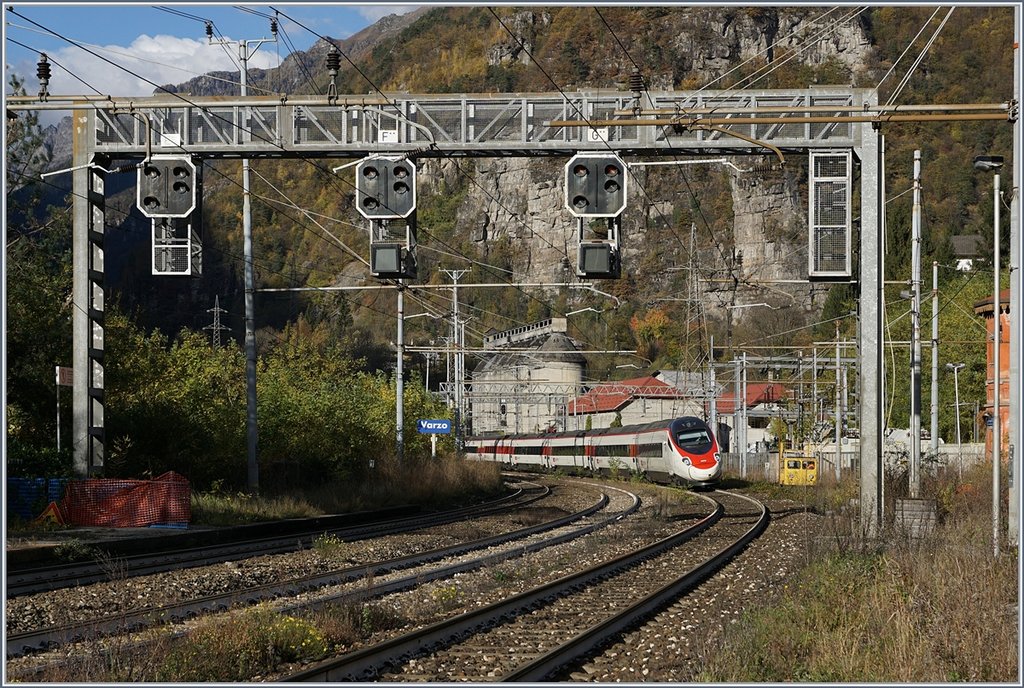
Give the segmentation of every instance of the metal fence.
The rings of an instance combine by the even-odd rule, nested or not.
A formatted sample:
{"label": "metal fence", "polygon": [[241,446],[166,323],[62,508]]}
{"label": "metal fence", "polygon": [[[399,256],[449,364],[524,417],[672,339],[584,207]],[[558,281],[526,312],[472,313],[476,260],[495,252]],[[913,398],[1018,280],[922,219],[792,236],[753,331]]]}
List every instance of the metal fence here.
{"label": "metal fence", "polygon": [[[720,454],[725,473],[749,480],[765,480],[774,481],[778,479],[778,452],[728,452]],[[936,470],[941,467],[962,470],[986,460],[985,445],[972,443],[959,446],[946,444],[940,445],[936,455],[922,454],[922,469],[926,471]],[[841,477],[849,475],[859,479],[860,461],[859,448],[851,451],[840,451],[839,456],[839,471]],[[809,454],[819,461],[819,476],[836,476],[836,451],[822,448]],[[886,469],[899,469],[905,467],[909,458],[904,452],[886,449],[884,456]]]}

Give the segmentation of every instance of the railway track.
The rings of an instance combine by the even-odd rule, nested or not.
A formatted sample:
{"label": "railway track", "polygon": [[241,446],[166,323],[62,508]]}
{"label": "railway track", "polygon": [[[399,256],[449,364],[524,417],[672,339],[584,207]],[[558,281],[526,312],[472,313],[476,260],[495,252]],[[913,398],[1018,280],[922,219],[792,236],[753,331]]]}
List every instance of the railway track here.
{"label": "railway track", "polygon": [[696,523],[650,545],[484,607],[293,673],[282,680],[291,682],[362,681],[544,681],[562,675],[620,635],[708,578],[763,532],[768,522],[768,510],[759,502],[740,495],[718,492],[706,498],[716,503],[714,512]]}
{"label": "railway track", "polygon": [[[174,549],[130,556],[119,556],[103,553],[93,561],[8,570],[6,578],[6,598],[11,598],[119,578],[140,576],[160,572],[208,565],[265,555],[293,552],[311,547],[317,538],[329,535],[344,541],[360,540],[416,530],[516,509],[535,502],[550,494],[550,488],[526,483],[510,494],[478,505],[440,512],[353,526],[325,527],[326,519],[315,519],[316,525],[287,535],[251,538],[205,546]],[[252,532],[248,527],[243,532]]]}
{"label": "railway track", "polygon": [[[610,487],[618,494],[617,501],[621,506],[609,508],[609,497],[605,491],[597,492],[598,499],[588,507],[565,516],[520,529],[411,555],[300,578],[154,608],[141,609],[109,618],[7,635],[7,654],[9,658],[33,651],[81,640],[137,630],[159,623],[180,621],[195,615],[213,613],[264,600],[302,596],[313,599],[283,604],[282,611],[301,612],[354,600],[361,600],[411,588],[426,582],[495,563],[584,535],[619,519],[639,508],[638,497]],[[361,580],[374,580],[373,584],[319,595],[306,593]],[[427,570],[425,565],[478,552]],[[384,574],[411,569],[409,575],[388,577]],[[594,517],[585,523],[569,526],[588,517]]]}

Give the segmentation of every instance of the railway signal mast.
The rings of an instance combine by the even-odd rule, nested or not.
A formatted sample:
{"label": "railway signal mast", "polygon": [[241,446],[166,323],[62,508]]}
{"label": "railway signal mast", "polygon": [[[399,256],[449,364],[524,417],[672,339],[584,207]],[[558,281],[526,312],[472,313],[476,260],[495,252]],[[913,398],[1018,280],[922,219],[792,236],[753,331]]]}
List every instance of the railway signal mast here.
{"label": "railway signal mast", "polygon": [[[356,203],[359,214],[371,221],[370,270],[373,277],[394,279],[415,278],[417,274],[415,252],[416,167],[411,161],[400,156],[371,156],[360,161],[356,168]],[[403,237],[390,231],[388,224],[390,220],[405,220],[405,232]]]}
{"label": "railway signal mast", "polygon": [[[577,218],[579,239],[577,276],[590,279],[617,279],[621,273],[621,261],[619,239],[621,228],[621,215],[627,204],[627,170],[623,161],[615,154],[580,153],[572,157],[565,166],[565,204],[570,213]],[[586,226],[586,220],[607,218],[607,228],[603,232]]]}

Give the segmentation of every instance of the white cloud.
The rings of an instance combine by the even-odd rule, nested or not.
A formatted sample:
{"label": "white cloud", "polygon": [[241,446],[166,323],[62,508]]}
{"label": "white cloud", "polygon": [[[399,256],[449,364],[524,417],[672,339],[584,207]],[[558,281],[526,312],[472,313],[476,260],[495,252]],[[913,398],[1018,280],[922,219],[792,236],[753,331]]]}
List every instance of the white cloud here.
{"label": "white cloud", "polygon": [[357,8],[360,15],[372,23],[386,16],[393,14],[402,15],[417,9],[420,6],[414,5],[376,5],[374,6],[362,6]]}
{"label": "white cloud", "polygon": [[[68,95],[91,94],[95,91],[111,96],[147,96],[152,94],[156,85],[178,84],[213,71],[226,71],[235,73],[228,78],[237,83],[238,61],[238,45],[210,45],[205,41],[161,35],[154,36],[140,35],[128,46],[111,45],[89,48],[107,60],[73,47],[52,54],[54,61],[49,89],[52,95]],[[249,68],[269,68],[277,65],[277,55],[268,51],[259,51],[249,59]],[[35,64],[26,64],[15,68],[20,74],[35,75]],[[30,83],[25,87],[30,93],[35,87]]]}

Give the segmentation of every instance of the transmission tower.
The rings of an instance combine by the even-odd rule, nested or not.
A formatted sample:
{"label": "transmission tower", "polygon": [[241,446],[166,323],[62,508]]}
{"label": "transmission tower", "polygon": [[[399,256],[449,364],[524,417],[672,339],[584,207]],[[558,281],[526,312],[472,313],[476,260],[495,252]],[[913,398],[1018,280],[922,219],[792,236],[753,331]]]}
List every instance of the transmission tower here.
{"label": "transmission tower", "polygon": [[214,308],[208,309],[207,313],[213,313],[213,320],[212,324],[206,326],[202,329],[212,331],[212,344],[215,349],[221,347],[221,339],[220,332],[223,330],[230,331],[230,328],[221,324],[221,313],[227,314],[227,311],[219,307],[219,295],[215,297],[215,304]]}

